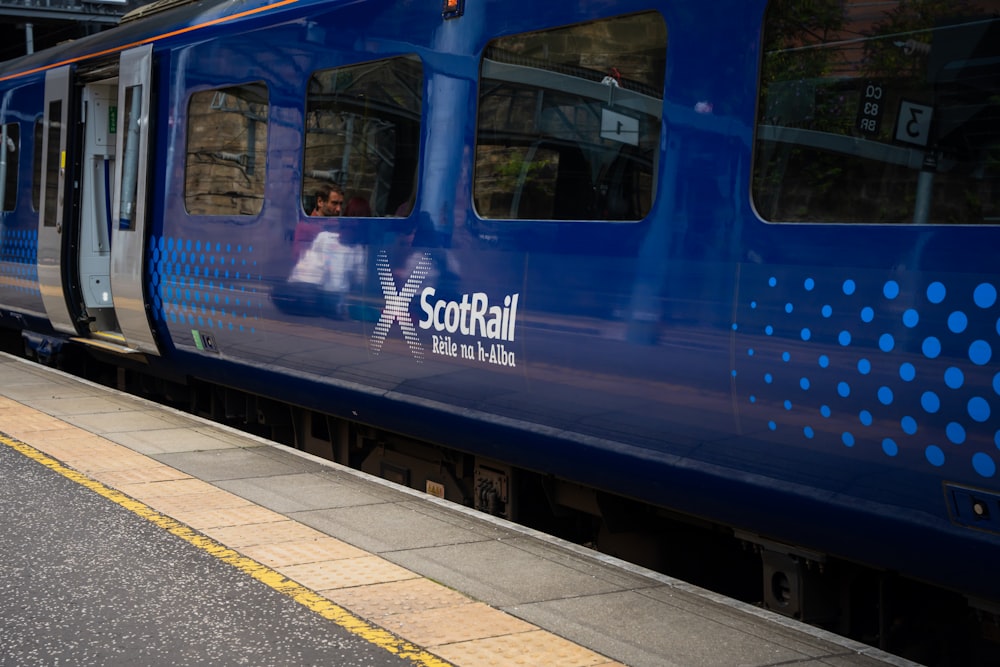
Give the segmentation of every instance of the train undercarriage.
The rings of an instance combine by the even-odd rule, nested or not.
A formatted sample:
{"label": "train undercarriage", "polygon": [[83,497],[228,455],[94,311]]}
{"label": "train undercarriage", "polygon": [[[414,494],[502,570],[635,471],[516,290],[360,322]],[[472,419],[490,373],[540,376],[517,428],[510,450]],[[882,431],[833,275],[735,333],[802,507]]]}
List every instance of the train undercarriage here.
{"label": "train undercarriage", "polygon": [[232,388],[185,377],[169,378],[151,376],[141,364],[125,365],[115,355],[51,343],[26,345],[18,332],[0,328],[0,349],[30,358],[96,382],[172,406],[373,475],[497,516],[722,594],[828,630],[925,665],[984,667],[1000,665],[1000,606],[914,581],[896,574],[839,559],[590,488],[554,476],[515,468],[501,461],[490,460]]}

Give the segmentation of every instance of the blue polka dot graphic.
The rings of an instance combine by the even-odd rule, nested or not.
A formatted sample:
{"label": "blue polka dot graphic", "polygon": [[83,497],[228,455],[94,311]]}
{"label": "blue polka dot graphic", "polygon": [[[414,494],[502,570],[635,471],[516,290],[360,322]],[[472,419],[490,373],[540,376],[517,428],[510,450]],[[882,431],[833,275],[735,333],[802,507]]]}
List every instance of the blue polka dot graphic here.
{"label": "blue polka dot graphic", "polygon": [[37,270],[37,230],[10,228],[0,223],[0,284],[0,291],[11,291],[16,294],[25,294],[40,298]]}
{"label": "blue polka dot graphic", "polygon": [[148,263],[149,293],[154,319],[185,330],[194,329],[207,333],[255,334],[260,316],[260,276],[252,245],[212,242],[170,237],[151,239]]}
{"label": "blue polka dot graphic", "polygon": [[1000,452],[1000,372],[995,371],[1000,343],[1000,297],[997,284],[972,276],[931,276],[918,283],[862,273],[839,276],[830,271],[805,273],[753,267],[741,275],[740,298],[733,324],[735,387],[743,430],[769,431],[768,440],[853,456],[905,459],[910,467],[944,471],[951,479],[972,481],[996,478]]}

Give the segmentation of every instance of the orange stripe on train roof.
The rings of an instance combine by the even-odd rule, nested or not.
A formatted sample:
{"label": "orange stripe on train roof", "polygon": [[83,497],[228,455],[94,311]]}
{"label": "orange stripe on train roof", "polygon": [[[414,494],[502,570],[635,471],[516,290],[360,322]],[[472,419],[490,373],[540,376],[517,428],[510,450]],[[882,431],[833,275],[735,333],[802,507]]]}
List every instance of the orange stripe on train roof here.
{"label": "orange stripe on train roof", "polygon": [[176,30],[164,33],[126,44],[53,63],[8,75],[0,76],[0,82],[9,80],[93,58],[111,54],[167,38],[245,17],[284,6],[296,3],[300,0],[280,0],[265,6],[208,21]]}

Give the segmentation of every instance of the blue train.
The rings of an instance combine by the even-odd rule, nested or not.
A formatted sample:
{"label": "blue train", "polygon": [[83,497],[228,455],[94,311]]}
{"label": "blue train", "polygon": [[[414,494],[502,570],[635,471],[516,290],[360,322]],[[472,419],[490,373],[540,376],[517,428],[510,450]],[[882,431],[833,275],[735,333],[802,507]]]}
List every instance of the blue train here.
{"label": "blue train", "polygon": [[767,607],[905,652],[920,642],[894,641],[892,631],[913,607],[907,595],[987,637],[1000,609],[1000,364],[1000,227],[1000,1],[745,0],[718,2],[623,0],[525,5],[494,0],[450,0],[418,6],[408,0],[206,0],[148,5],[113,29],[0,65],[0,330],[40,361],[111,370],[115,381],[187,402],[198,411],[243,422],[295,446],[512,519],[545,507],[590,528],[598,549],[709,564],[700,543],[685,532],[642,531],[650,525],[695,527],[753,549],[752,588]]}

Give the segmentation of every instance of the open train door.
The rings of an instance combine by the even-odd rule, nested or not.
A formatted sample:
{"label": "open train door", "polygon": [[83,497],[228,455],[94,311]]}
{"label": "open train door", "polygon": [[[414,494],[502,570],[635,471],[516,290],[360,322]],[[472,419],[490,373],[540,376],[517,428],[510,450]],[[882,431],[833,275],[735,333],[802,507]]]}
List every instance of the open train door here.
{"label": "open train door", "polygon": [[72,340],[122,354],[159,354],[143,300],[143,271],[146,240],[151,47],[145,46],[122,53],[118,73],[101,62],[97,66],[71,65],[48,70],[45,81],[42,150],[43,161],[38,229],[37,269],[43,304],[54,330],[71,336]]}
{"label": "open train door", "polygon": [[64,269],[67,265],[64,256],[63,228],[65,223],[64,208],[66,204],[67,154],[73,71],[72,66],[65,66],[47,71],[45,81],[42,150],[44,158],[40,187],[38,245],[36,262],[42,301],[51,324],[56,330],[65,333],[76,334],[76,327],[66,299]]}
{"label": "open train door", "polygon": [[143,273],[147,238],[150,154],[150,112],[152,65],[152,45],[144,45],[121,53],[117,98],[119,110],[116,142],[113,210],[111,229],[111,280],[114,308],[120,332],[128,348],[151,354],[159,354],[146,309],[143,292],[144,278]]}

